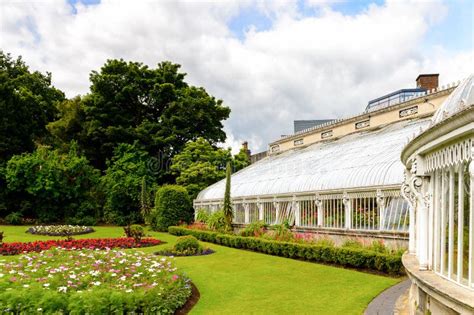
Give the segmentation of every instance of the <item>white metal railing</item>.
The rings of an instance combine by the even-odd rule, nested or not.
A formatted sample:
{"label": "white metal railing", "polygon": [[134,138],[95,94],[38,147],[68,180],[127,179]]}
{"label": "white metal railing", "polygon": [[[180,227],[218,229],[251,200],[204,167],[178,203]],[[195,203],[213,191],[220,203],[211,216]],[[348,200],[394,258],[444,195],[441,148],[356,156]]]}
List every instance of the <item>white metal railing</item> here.
{"label": "white metal railing", "polygon": [[270,202],[262,202],[263,212],[263,221],[267,224],[271,225],[276,224],[277,220],[277,213],[276,204],[272,201]]}
{"label": "white metal railing", "polygon": [[382,225],[382,230],[399,231],[407,231],[409,223],[409,205],[407,201],[401,197],[388,197],[385,203],[385,209],[383,214]]}
{"label": "white metal railing", "polygon": [[345,228],[345,212],[344,201],[342,197],[337,199],[327,199],[323,200],[322,204],[323,212],[322,210],[323,216],[323,226],[331,228]]}
{"label": "white metal railing", "polygon": [[245,208],[244,204],[235,204],[233,207],[233,213],[234,219],[233,217],[234,223],[238,223],[242,224],[245,223]]}
{"label": "white metal railing", "polygon": [[279,224],[286,222],[291,225],[293,225],[295,221],[294,205],[289,201],[281,201],[283,202],[279,202],[279,214],[277,222]]}
{"label": "white metal railing", "polygon": [[[408,231],[409,219],[409,204],[400,195],[399,191],[392,188],[391,190],[383,191],[377,190],[361,192],[321,194],[312,194],[293,196],[278,196],[249,199],[233,199],[234,223],[246,224],[262,220],[268,225],[280,224],[286,222],[293,226],[316,228],[321,227],[325,228],[363,230],[374,230],[404,232]],[[195,201],[195,209],[207,209],[211,212],[221,209],[222,201],[200,203]]]}
{"label": "white metal railing", "polygon": [[354,229],[365,230],[374,230],[379,229],[379,219],[380,217],[377,202],[375,197],[361,197],[352,199],[352,220],[351,225]]}
{"label": "white metal railing", "polygon": [[256,222],[259,220],[259,209],[257,203],[249,203],[248,206],[249,215],[249,219],[248,221],[249,223]]}
{"label": "white metal railing", "polygon": [[299,209],[301,214],[300,225],[300,226],[305,227],[317,227],[318,225],[318,211],[315,200],[302,200],[300,201],[299,202]]}

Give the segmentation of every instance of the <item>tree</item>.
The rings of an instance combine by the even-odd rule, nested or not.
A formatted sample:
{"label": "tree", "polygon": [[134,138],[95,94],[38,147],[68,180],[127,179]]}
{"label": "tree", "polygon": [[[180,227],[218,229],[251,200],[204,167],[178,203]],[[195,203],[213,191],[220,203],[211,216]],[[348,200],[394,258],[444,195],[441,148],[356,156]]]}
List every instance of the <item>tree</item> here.
{"label": "tree", "polygon": [[150,216],[153,205],[151,198],[152,193],[148,187],[147,180],[146,176],[144,176],[143,175],[141,184],[140,201],[140,212],[143,219],[145,223],[149,223]]}
{"label": "tree", "polygon": [[250,159],[248,154],[245,148],[241,148],[238,154],[235,155],[233,161],[233,168],[234,172],[236,172],[250,165]]}
{"label": "tree", "polygon": [[56,103],[64,100],[64,94],[59,90],[55,88],[51,85],[51,73],[45,75],[38,72],[31,72],[20,56],[15,60],[9,55],[0,50],[0,164],[5,162],[14,155],[33,151],[35,147],[35,141],[39,141],[48,134],[45,126],[50,122],[54,120],[57,112],[55,105]]}
{"label": "tree", "polygon": [[57,104],[58,115],[58,119],[50,123],[46,127],[51,135],[50,140],[52,145],[61,148],[66,151],[68,150],[68,145],[73,141],[77,141],[84,142],[85,140],[83,127],[85,120],[85,114],[83,100],[80,96],[74,98],[69,100],[65,100]]}
{"label": "tree", "polygon": [[147,185],[153,184],[154,178],[148,167],[148,163],[150,160],[148,153],[141,148],[137,143],[132,144],[119,144],[112,158],[107,164],[108,166],[103,177],[101,179],[105,193],[104,219],[109,223],[121,225],[125,225],[142,221],[140,210],[140,194],[143,180],[145,180]]}
{"label": "tree", "polygon": [[[120,60],[108,60],[99,72],[93,71],[90,76],[91,86],[90,95],[84,99],[85,120],[83,125],[85,138],[79,140],[86,154],[97,167],[104,169],[106,160],[111,158],[115,149],[119,143],[133,143],[137,141],[150,156],[159,157],[165,161],[170,161],[175,154],[181,151],[187,142],[202,137],[214,144],[225,140],[222,121],[228,118],[230,111],[228,107],[223,106],[222,101],[211,96],[202,88],[189,86],[184,80],[186,74],[179,72],[179,65],[168,62],[162,62],[154,69],[140,63]],[[157,175],[161,181],[173,181],[164,168]]]}
{"label": "tree", "polygon": [[223,210],[226,221],[226,229],[231,231],[232,227],[233,213],[232,209],[231,198],[231,163],[227,161],[226,170],[226,184],[225,188],[224,201]]}
{"label": "tree", "polygon": [[191,141],[187,143],[181,153],[177,154],[172,160],[171,170],[176,177],[177,184],[184,186],[190,194],[191,199],[195,199],[199,191],[225,177],[225,170],[224,165],[232,158],[230,150],[226,150],[212,146],[208,141],[203,138],[199,138],[195,141]]}
{"label": "tree", "polygon": [[44,222],[59,222],[71,218],[95,217],[99,206],[96,199],[99,179],[99,171],[93,168],[84,156],[78,156],[76,146],[73,142],[70,151],[66,154],[62,154],[57,150],[53,150],[47,147],[41,147],[32,153],[25,153],[13,156],[7,163],[5,178],[7,184],[9,205],[10,212],[21,212],[24,216],[37,218]]}

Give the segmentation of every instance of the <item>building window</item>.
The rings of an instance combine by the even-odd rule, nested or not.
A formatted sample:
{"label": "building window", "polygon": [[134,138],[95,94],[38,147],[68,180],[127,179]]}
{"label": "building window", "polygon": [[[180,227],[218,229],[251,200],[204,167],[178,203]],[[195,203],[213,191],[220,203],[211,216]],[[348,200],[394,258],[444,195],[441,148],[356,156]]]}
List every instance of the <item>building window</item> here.
{"label": "building window", "polygon": [[275,145],[271,147],[271,152],[274,153],[279,152],[280,150],[280,149],[279,145]]}
{"label": "building window", "polygon": [[446,167],[435,171],[433,175],[434,181],[433,185],[434,227],[433,263],[434,271],[443,276],[459,284],[469,287],[473,285],[473,274],[469,274],[473,267],[470,258],[472,247],[474,228],[469,226],[472,214],[470,212],[472,199],[469,192],[472,191],[467,162],[461,162],[454,166],[450,167]]}
{"label": "building window", "polygon": [[407,108],[399,111],[399,117],[402,118],[409,116],[414,115],[418,113],[418,106],[412,106],[414,107]]}
{"label": "building window", "polygon": [[321,133],[321,138],[324,139],[329,138],[333,136],[333,132],[334,131],[331,130]]}
{"label": "building window", "polygon": [[298,139],[294,141],[294,146],[298,146],[303,144],[303,139]]}
{"label": "building window", "polygon": [[370,120],[368,119],[366,120],[355,123],[355,129],[360,129],[365,128],[370,126]]}

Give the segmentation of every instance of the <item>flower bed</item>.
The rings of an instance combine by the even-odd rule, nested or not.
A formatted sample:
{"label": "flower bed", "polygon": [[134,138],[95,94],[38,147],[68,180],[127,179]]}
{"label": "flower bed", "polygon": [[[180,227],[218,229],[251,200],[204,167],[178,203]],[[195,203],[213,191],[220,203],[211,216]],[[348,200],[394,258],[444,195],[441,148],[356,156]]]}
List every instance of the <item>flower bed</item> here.
{"label": "flower bed", "polygon": [[338,247],[323,245],[302,244],[298,243],[278,241],[252,237],[245,237],[208,231],[196,230],[173,226],[168,229],[169,233],[177,236],[190,235],[194,236],[201,241],[210,242],[230,247],[255,251],[278,256],[339,265],[353,268],[366,269],[395,275],[404,273],[400,255],[381,253],[375,251],[362,248]]}
{"label": "flower bed", "polygon": [[73,235],[77,235],[90,233],[95,232],[93,228],[85,226],[69,225],[53,225],[45,226],[40,225],[34,226],[29,228],[26,232],[28,233],[42,235],[54,236]]}
{"label": "flower bed", "polygon": [[69,249],[92,249],[131,248],[154,246],[162,243],[160,240],[151,238],[143,238],[140,242],[136,242],[133,238],[103,238],[99,239],[85,239],[63,240],[53,240],[43,241],[27,242],[3,243],[0,247],[0,255],[15,255],[27,252],[38,252],[47,250],[53,247],[59,247]]}
{"label": "flower bed", "polygon": [[0,259],[0,313],[11,313],[34,314],[38,313],[113,314],[143,313],[148,314],[170,314],[183,305],[191,294],[191,287],[188,279],[179,273],[170,260],[138,252],[126,252],[118,250],[99,251],[86,249],[80,250],[70,250],[57,248],[47,251],[22,255],[17,262],[4,263]]}

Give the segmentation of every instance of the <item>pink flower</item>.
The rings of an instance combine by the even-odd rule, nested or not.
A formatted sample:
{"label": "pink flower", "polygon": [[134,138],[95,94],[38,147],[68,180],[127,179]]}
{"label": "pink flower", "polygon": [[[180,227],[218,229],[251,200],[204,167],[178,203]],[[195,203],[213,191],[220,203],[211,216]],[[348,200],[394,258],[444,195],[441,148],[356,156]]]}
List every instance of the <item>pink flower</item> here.
{"label": "pink flower", "polygon": [[173,281],[175,281],[180,277],[177,275],[173,275],[172,278]]}

